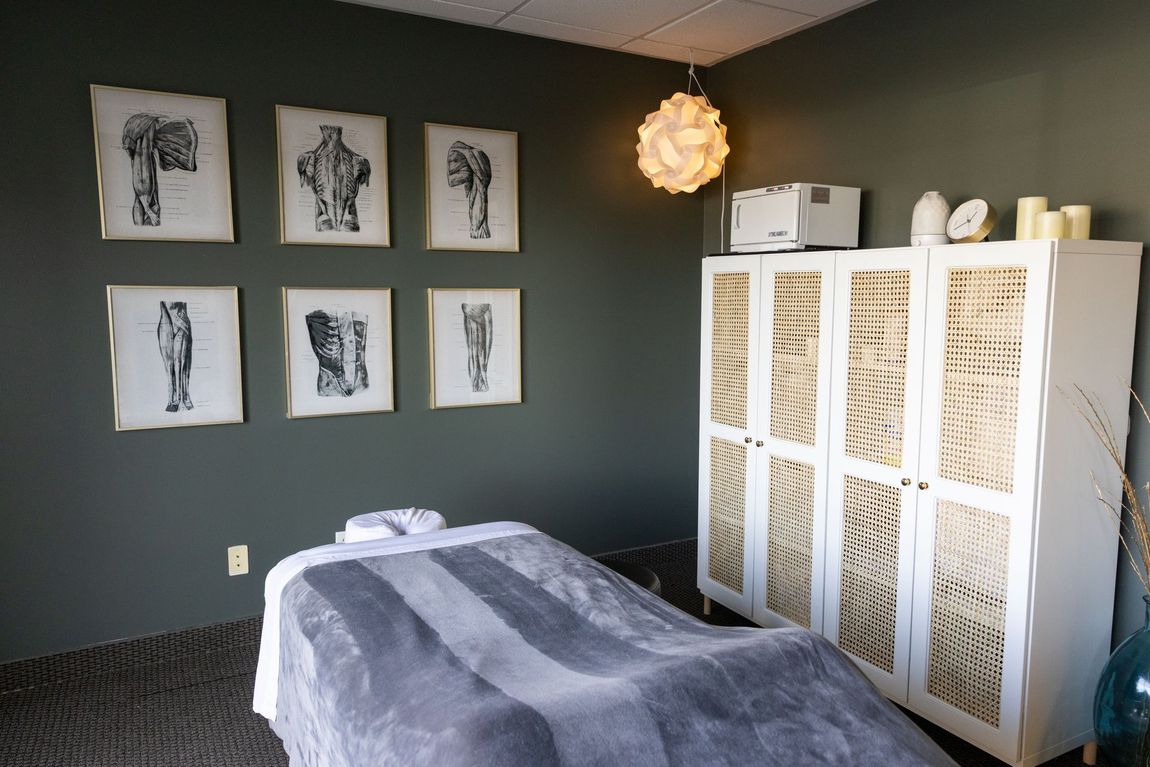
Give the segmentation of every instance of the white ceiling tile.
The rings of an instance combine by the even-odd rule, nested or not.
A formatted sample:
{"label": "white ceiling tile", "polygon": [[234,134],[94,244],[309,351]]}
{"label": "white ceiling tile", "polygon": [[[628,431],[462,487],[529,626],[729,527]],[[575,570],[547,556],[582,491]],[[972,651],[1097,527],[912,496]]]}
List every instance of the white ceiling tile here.
{"label": "white ceiling tile", "polygon": [[751,0],[757,3],[807,14],[818,17],[832,15],[867,4],[873,0]]}
{"label": "white ceiling tile", "polygon": [[695,50],[695,62],[705,66],[863,6],[875,0],[341,0],[350,2],[473,24],[491,26],[532,35],[606,48],[623,49],[636,54],[686,62],[688,48]]}
{"label": "white ceiling tile", "polygon": [[631,40],[629,36],[610,33],[592,29],[588,29],[518,16],[512,14],[498,24],[497,28],[568,41],[593,46],[612,48],[617,48]]}
{"label": "white ceiling tile", "polygon": [[501,11],[490,10],[438,0],[350,0],[358,4],[368,5],[393,10],[475,24],[492,25],[504,15]]}
{"label": "white ceiling tile", "polygon": [[451,0],[458,4],[499,11],[505,13],[512,11],[517,7],[522,4],[523,0]]}
{"label": "white ceiling tile", "polygon": [[[641,38],[621,46],[623,50],[643,55],[686,63],[690,61],[689,49],[685,47],[657,42]],[[692,49],[695,63],[705,67],[721,58],[723,54],[697,49]]]}
{"label": "white ceiling tile", "polygon": [[683,46],[687,46],[728,53],[744,49],[780,36],[789,30],[813,21],[809,16],[741,0],[722,0],[659,31],[646,35],[647,39]]}
{"label": "white ceiling tile", "polygon": [[581,0],[577,3],[570,0],[532,0],[516,11],[516,15],[579,27],[635,36],[639,36],[670,23],[713,0],[667,0],[635,2],[620,2],[616,0]]}

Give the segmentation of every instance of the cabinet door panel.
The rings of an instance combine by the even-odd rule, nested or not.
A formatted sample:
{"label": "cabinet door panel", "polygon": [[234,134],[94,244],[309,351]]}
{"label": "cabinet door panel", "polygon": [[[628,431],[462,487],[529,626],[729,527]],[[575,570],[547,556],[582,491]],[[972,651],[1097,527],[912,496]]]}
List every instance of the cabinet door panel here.
{"label": "cabinet door panel", "polygon": [[939,400],[937,469],[939,476],[959,483],[1009,493],[1013,491],[1016,436],[1019,402],[1019,379],[1022,363],[1025,300],[1029,267],[1020,263],[984,266],[952,266],[948,268],[946,313],[942,354],[942,389]]}
{"label": "cabinet door panel", "polygon": [[910,705],[1009,762],[1018,759],[1039,427],[1052,247],[1047,240],[931,250],[920,471],[927,488],[919,491]]}
{"label": "cabinet door panel", "polygon": [[768,255],[762,257],[762,309],[763,327],[760,394],[762,427],[755,433],[759,507],[755,532],[755,596],[752,619],[767,626],[796,625],[822,631],[827,423],[834,252]]}
{"label": "cabinet door panel", "polygon": [[902,511],[903,503],[900,489],[883,483],[846,475],[844,479],[841,512],[842,539],[838,596],[837,644],[841,649],[890,675],[894,674],[897,639]]}
{"label": "cabinet door panel", "polygon": [[770,438],[815,447],[818,427],[817,409],[820,384],[820,346],[827,342],[822,331],[825,317],[822,311],[823,295],[829,276],[818,270],[786,271],[775,266],[768,268],[765,279],[772,281],[768,295],[771,324],[767,331],[770,343],[768,350],[769,396],[768,423]]}
{"label": "cabinet door panel", "polygon": [[825,628],[825,635],[858,661],[860,667],[887,696],[905,702],[910,648],[911,603],[913,589],[915,494],[917,471],[923,323],[925,318],[927,254],[925,249],[843,254],[837,265],[829,462]]}
{"label": "cabinet door panel", "polygon": [[701,553],[700,578],[721,586],[742,598],[750,596],[746,582],[749,570],[746,564],[746,546],[749,530],[748,514],[753,497],[749,484],[747,445],[711,436],[706,454],[708,458],[706,524],[707,542]]}
{"label": "cabinet door panel", "polygon": [[817,584],[814,564],[816,557],[814,536],[815,514],[815,487],[816,467],[811,464],[770,455],[768,469],[768,501],[766,510],[765,581],[762,591],[764,609],[794,624],[808,628],[812,626],[812,590]]}
{"label": "cabinet door panel", "polygon": [[1007,589],[1009,572],[1010,517],[947,500],[940,500],[937,505],[930,576],[931,590],[930,633],[926,679],[926,692],[992,727],[999,726],[1006,620]]}
{"label": "cabinet door panel", "polygon": [[702,593],[747,616],[751,615],[752,571],[750,563],[754,531],[753,512],[755,505],[755,460],[751,434],[757,420],[760,266],[760,256],[746,256],[704,260],[702,307],[700,431],[698,585]]}

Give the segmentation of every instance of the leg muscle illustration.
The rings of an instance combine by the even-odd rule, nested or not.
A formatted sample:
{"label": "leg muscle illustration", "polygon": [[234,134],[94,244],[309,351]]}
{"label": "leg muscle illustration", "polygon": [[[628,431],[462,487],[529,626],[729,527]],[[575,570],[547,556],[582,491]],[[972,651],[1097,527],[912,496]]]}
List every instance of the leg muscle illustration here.
{"label": "leg muscle illustration", "polygon": [[492,176],[489,157],[483,150],[477,149],[461,141],[455,141],[448,151],[447,163],[448,183],[450,187],[463,186],[468,198],[470,225],[470,238],[475,239],[485,239],[491,237],[488,221],[488,190]]}
{"label": "leg muscle illustration", "polygon": [[300,154],[296,160],[301,186],[308,186],[315,194],[315,231],[360,232],[356,200],[360,187],[369,185],[371,169],[369,161],[346,146],[342,140],[342,127],[320,125],[322,141],[314,150]]}
{"label": "leg muscle illustration", "polygon": [[493,338],[493,325],[491,303],[475,304],[462,303],[462,307],[468,355],[468,370],[471,381],[472,392],[487,392],[489,388],[487,373]]}
{"label": "leg muscle illustration", "polygon": [[192,355],[192,333],[186,302],[168,302],[160,301],[160,317],[157,329],[157,335],[160,351],[168,381],[168,403],[165,409],[169,412],[176,412],[182,404],[186,410],[194,409],[189,390]]}
{"label": "leg muscle illustration", "polygon": [[306,315],[310,343],[319,363],[317,382],[317,395],[322,396],[337,396],[348,397],[368,388],[368,377],[365,358],[367,315],[357,312],[329,312],[317,310]]}
{"label": "leg muscle illustration", "polygon": [[131,162],[132,185],[135,196],[132,210],[133,224],[145,226],[160,226],[161,218],[157,173],[157,161],[162,170],[182,169],[191,172],[196,170],[196,153],[198,145],[198,136],[191,120],[186,118],[169,119],[157,114],[137,113],[125,122],[122,137],[122,147],[127,153]]}

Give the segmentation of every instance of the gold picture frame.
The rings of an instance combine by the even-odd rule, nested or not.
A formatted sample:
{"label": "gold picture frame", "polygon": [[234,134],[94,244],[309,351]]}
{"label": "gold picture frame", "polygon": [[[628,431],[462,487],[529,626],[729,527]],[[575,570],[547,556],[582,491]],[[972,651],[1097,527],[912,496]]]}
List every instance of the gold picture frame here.
{"label": "gold picture frame", "polygon": [[425,244],[427,250],[519,252],[518,132],[433,123],[425,123]]}
{"label": "gold picture frame", "polygon": [[427,293],[428,320],[430,408],[437,409],[522,403],[521,304],[521,291],[517,288],[428,288]]}
{"label": "gold picture frame", "polygon": [[237,286],[173,286],[107,285],[107,297],[115,430],[120,431],[241,423],[244,419],[238,296]]}
{"label": "gold picture frame", "polygon": [[234,243],[226,100],[221,98],[91,84],[90,88],[102,238],[109,240],[182,241]]}
{"label": "gold picture frame", "polygon": [[[282,287],[282,295],[287,417],[292,419],[395,412],[392,307],[391,288],[334,288]],[[326,347],[340,346],[339,358],[324,354],[316,345],[320,335]]]}
{"label": "gold picture frame", "polygon": [[[280,244],[391,248],[387,140],[387,118],[383,116],[276,104],[277,170],[279,180]],[[308,171],[315,172],[315,165],[332,154],[334,148],[351,161],[340,166],[353,174],[348,185],[338,185],[341,190],[354,190],[350,200],[335,200],[333,205],[322,204],[309,180]]]}

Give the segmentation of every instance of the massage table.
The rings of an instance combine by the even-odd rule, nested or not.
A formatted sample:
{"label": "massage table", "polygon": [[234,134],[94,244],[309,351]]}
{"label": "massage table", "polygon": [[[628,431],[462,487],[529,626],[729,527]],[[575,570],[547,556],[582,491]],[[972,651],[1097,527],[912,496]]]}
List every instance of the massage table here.
{"label": "massage table", "polygon": [[823,638],[807,630],[715,627],[704,624],[575,550],[524,524],[500,522],[318,547],[286,558],[269,573],[254,706],[281,738],[293,767],[626,765],[632,767],[719,765],[954,765],[948,757],[872,686],[844,654]]}

